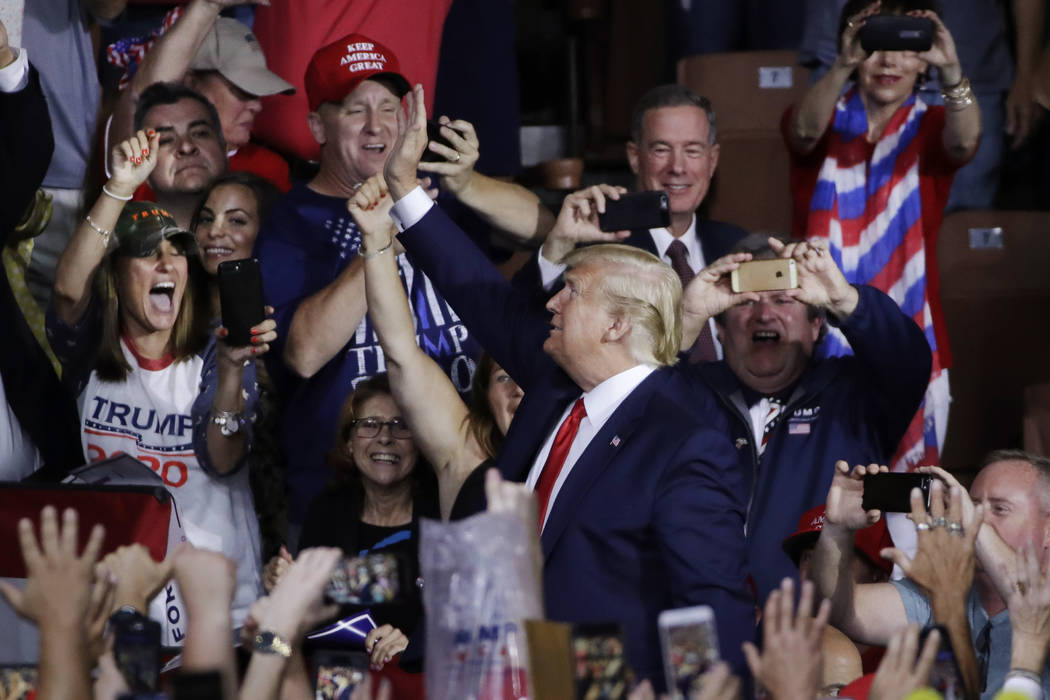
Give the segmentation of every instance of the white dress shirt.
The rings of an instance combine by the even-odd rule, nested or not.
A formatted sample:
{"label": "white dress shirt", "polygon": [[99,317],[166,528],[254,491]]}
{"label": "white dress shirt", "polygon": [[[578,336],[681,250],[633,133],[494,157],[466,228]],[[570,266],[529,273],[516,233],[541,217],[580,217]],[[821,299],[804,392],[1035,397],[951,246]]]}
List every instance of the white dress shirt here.
{"label": "white dress shirt", "polygon": [[[582,420],[551,493],[542,528],[553,509],[556,498],[573,467],[592,439],[602,428],[612,414],[635,388],[654,371],[655,367],[648,365],[637,365],[605,380],[588,392],[582,394],[586,415]],[[526,485],[534,490],[550,453],[558,430],[571,411],[574,401],[565,410],[552,429],[537,456],[526,480]]]}
{"label": "white dress shirt", "polygon": [[7,93],[21,92],[28,84],[29,71],[28,52],[23,48],[16,48],[12,46],[12,50],[16,57],[12,63],[0,69],[0,92]]}

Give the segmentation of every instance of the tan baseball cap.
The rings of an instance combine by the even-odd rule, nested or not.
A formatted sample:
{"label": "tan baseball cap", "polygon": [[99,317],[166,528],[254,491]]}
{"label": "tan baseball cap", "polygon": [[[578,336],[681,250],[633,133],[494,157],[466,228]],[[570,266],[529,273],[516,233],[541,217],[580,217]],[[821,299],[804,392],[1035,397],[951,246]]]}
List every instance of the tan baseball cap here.
{"label": "tan baseball cap", "polygon": [[241,90],[255,96],[264,96],[278,94],[294,94],[295,87],[269,70],[262,49],[253,33],[246,25],[232,18],[219,17],[205,38],[190,66],[191,70],[215,70]]}

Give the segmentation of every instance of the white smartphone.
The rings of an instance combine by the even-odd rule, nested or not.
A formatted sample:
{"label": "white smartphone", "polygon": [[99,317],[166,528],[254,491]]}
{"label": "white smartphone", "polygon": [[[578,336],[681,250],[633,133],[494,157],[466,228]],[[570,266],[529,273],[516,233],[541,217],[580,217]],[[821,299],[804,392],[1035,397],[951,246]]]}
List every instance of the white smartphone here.
{"label": "white smartphone", "polygon": [[713,609],[707,605],[662,611],[658,617],[658,621],[668,693],[675,698],[689,697],[689,693],[699,676],[708,670],[720,657]]}

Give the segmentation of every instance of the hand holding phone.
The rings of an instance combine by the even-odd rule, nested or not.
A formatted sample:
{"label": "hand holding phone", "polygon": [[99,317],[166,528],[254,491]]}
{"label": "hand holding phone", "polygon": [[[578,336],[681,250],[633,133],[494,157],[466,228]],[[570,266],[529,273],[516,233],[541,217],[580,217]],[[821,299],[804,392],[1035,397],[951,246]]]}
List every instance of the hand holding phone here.
{"label": "hand holding phone", "polygon": [[796,261],[791,258],[774,258],[776,259],[753,260],[740,263],[739,267],[733,270],[730,276],[731,288],[734,293],[749,292],[775,291],[799,288],[799,282]]}
{"label": "hand holding phone", "polygon": [[888,473],[868,474],[864,476],[864,490],[862,504],[863,510],[879,510],[883,512],[911,512],[910,494],[913,488],[921,489],[927,511],[930,506],[930,495],[932,476],[918,473]]}
{"label": "hand holding phone", "polygon": [[260,263],[255,258],[221,262],[218,267],[218,275],[222,324],[228,332],[226,343],[232,347],[241,347],[251,344],[252,338],[251,329],[265,319],[265,306]]}
{"label": "hand holding phone", "polygon": [[695,606],[664,611],[659,615],[658,622],[668,691],[675,697],[688,697],[697,679],[719,660],[719,649],[713,609],[708,606]]}
{"label": "hand holding phone", "polygon": [[605,211],[598,216],[600,231],[613,232],[628,230],[663,228],[670,225],[670,212],[668,193],[661,191],[646,191],[642,192],[622,194],[618,199],[607,198],[605,202]]}
{"label": "hand holding phone", "polygon": [[920,52],[929,51],[932,46],[935,29],[934,23],[930,18],[905,15],[875,15],[868,18],[859,31],[861,46],[869,54],[878,51],[909,51]]}

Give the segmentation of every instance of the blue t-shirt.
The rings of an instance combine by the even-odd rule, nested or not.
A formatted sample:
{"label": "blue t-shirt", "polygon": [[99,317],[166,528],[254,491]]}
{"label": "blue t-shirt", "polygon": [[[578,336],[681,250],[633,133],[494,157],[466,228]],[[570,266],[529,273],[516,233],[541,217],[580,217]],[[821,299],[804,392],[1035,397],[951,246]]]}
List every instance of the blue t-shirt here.
{"label": "blue t-shirt", "polygon": [[[287,475],[291,523],[302,523],[308,506],[330,477],[324,457],[334,445],[340,407],[359,381],[385,370],[385,358],[367,314],[348,343],[320,371],[307,380],[295,379],[287,369],[279,366],[293,316],[300,302],[333,282],[358,254],[362,237],[346,207],[346,199],[322,195],[298,184],[274,206],[260,230],[255,252],[261,263],[267,304],[274,306],[279,338],[267,358],[286,403],[280,439],[288,464]],[[460,319],[423,274],[415,270],[405,254],[396,260],[415,321],[419,346],[442,366],[459,392],[466,397],[471,387],[478,347]]]}

